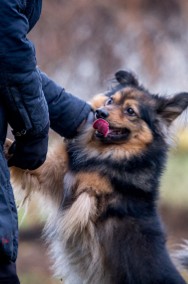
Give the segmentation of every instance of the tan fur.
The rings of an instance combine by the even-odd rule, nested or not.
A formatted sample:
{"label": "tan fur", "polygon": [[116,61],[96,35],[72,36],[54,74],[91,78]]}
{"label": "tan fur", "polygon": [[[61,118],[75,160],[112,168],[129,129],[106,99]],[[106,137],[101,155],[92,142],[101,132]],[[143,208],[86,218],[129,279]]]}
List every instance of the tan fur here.
{"label": "tan fur", "polygon": [[[63,277],[65,283],[74,283],[76,277],[75,284],[84,283],[78,279],[85,279],[85,283],[100,283],[109,284],[108,274],[104,274],[102,251],[95,230],[95,222],[98,218],[98,214],[106,208],[105,196],[110,196],[113,191],[110,183],[107,178],[103,176],[98,172],[87,172],[81,171],[74,175],[68,168],[68,157],[65,140],[58,138],[56,143],[50,145],[46,161],[41,167],[33,171],[23,170],[13,167],[11,169],[11,174],[13,187],[20,193],[23,201],[27,200],[31,197],[33,192],[37,192],[49,200],[53,210],[48,207],[48,203],[45,202],[46,206],[45,211],[49,213],[49,217],[46,226],[46,231],[51,249],[51,253],[54,264],[55,275]],[[135,121],[135,118],[129,118],[122,115],[121,104],[127,104],[134,107],[137,112],[137,103],[133,95],[133,89],[127,88],[126,93],[132,96],[126,103],[125,99],[126,96],[119,92],[114,95],[114,99],[119,107],[110,106],[105,106],[109,111],[108,122],[115,127],[130,127],[133,133],[130,140],[122,143],[112,144],[107,147],[95,139],[95,131],[92,127],[88,127],[79,138],[77,142],[84,145],[83,156],[85,151],[86,156],[97,157],[102,162],[103,159],[109,157],[115,160],[126,158],[126,159],[133,155],[138,155],[152,140],[152,135],[146,124],[142,121]],[[93,98],[91,102],[93,109],[103,107],[108,99],[105,94],[101,94]],[[8,159],[8,150],[12,141],[6,140],[5,151]],[[102,198],[100,204],[100,210],[97,206],[97,196]],[[67,192],[73,194],[74,200],[70,201]],[[65,203],[65,208],[62,212],[57,210]],[[80,255],[77,247],[82,249],[82,254]],[[66,208],[67,201],[72,203]],[[76,276],[71,272],[77,271]],[[64,187],[67,189],[64,193]],[[61,255],[58,254],[61,250]]]}
{"label": "tan fur", "polygon": [[104,105],[104,104],[107,99],[108,98],[104,95],[106,94],[101,94],[103,93],[99,94],[95,96],[94,97],[90,102],[91,105],[94,110],[95,110],[100,107],[102,106],[100,105]]}
{"label": "tan fur", "polygon": [[129,107],[133,108],[133,109],[138,116],[139,112],[138,107],[138,102],[136,100],[132,99],[127,99],[124,103],[123,108],[126,109],[124,108]]}
{"label": "tan fur", "polygon": [[[96,141],[91,140],[89,141],[86,150],[85,148],[85,152],[89,154],[91,157],[97,155],[102,161],[102,159],[110,157],[115,160],[118,159],[124,159],[124,158],[128,159],[133,156],[135,156],[139,154],[146,148],[149,143],[151,143],[153,137],[150,131],[147,127],[147,126],[143,125],[143,126],[135,136],[133,136],[131,140],[128,142],[124,144],[109,145],[108,149],[102,144],[99,145]],[[143,128],[143,132],[142,134],[142,130]]]}
{"label": "tan fur", "polygon": [[[68,163],[68,156],[66,150],[66,146],[62,138],[59,143],[50,149],[48,153],[47,158],[44,164],[36,170],[31,171],[27,170],[23,170],[15,167],[10,167],[11,177],[11,181],[15,189],[19,189],[18,196],[21,192],[21,196],[25,195],[25,197],[29,197],[33,192],[40,192],[47,197],[53,198],[53,200],[59,204],[60,198],[62,196],[64,176],[67,171]],[[10,146],[12,142],[8,139],[6,139],[6,145],[5,153]]]}
{"label": "tan fur", "polygon": [[[124,143],[120,143],[120,146],[118,143],[109,145],[107,149],[106,145],[95,140],[93,130],[90,130],[83,134],[83,143],[87,142],[87,147],[86,151],[94,155],[97,153],[101,156],[101,160],[108,155],[115,159],[126,158],[130,158],[131,156],[135,156],[139,154],[152,142],[153,138],[151,131],[147,125],[144,121],[136,117],[128,117],[123,114],[123,110],[127,107],[132,107],[135,111],[139,117],[138,103],[139,105],[138,99],[145,100],[144,94],[142,92],[129,87],[117,92],[112,96],[114,101],[114,105],[106,105],[107,97],[100,95],[93,99],[95,106],[99,106],[99,102],[101,103],[100,107],[105,108],[109,112],[108,121],[112,127],[121,128],[127,127],[127,128],[131,129],[131,136],[129,140]],[[95,103],[98,101],[98,104]]]}
{"label": "tan fur", "polygon": [[64,232],[63,237],[65,240],[63,241],[68,241],[70,237],[73,237],[82,233],[88,225],[89,222],[95,217],[96,213],[96,209],[95,198],[86,192],[81,193],[71,207],[64,212],[63,217],[61,220],[60,227]]}
{"label": "tan fur", "polygon": [[116,104],[120,104],[122,100],[122,92],[119,91],[117,92],[113,95],[112,96],[113,99]]}
{"label": "tan fur", "polygon": [[84,191],[82,190],[86,191],[87,189],[88,194],[93,195],[108,194],[112,192],[112,189],[108,179],[104,177],[102,177],[99,173],[95,172],[90,173],[80,172],[75,176],[75,180],[77,184],[77,188],[76,192],[78,195]]}
{"label": "tan fur", "polygon": [[[45,211],[49,214],[45,229],[54,265],[53,265],[56,276],[63,278],[65,284],[100,284],[113,284],[109,278],[109,272],[104,263],[104,250],[100,242],[100,235],[97,231],[97,227],[100,222],[99,215],[104,213],[108,205],[106,200],[110,199],[111,205],[117,201],[118,203],[118,196],[114,197],[114,190],[109,179],[101,174],[99,170],[85,168],[75,172],[69,168],[69,156],[66,141],[59,138],[57,143],[50,145],[46,161],[41,167],[33,171],[23,170],[13,167],[11,169],[11,174],[13,187],[20,192],[24,201],[30,197],[33,192],[37,192],[51,203],[50,209],[45,202]],[[130,87],[117,92],[112,96],[114,100],[114,105],[107,104],[109,97],[104,94],[97,95],[91,102],[93,109],[104,108],[108,111],[109,115],[107,119],[110,127],[130,130],[129,137],[116,142],[107,144],[102,142],[96,137],[96,132],[91,125],[88,124],[76,140],[75,146],[80,146],[82,150],[79,158],[81,163],[85,158],[90,159],[95,158],[99,164],[99,169],[104,160],[109,158],[111,162],[116,161],[128,160],[132,157],[141,154],[153,140],[153,136],[148,124],[139,117],[139,104],[145,98],[142,92]],[[111,227],[115,226],[114,218],[111,223],[107,220],[105,224],[105,233],[110,234]],[[127,106],[132,107],[138,116],[127,116],[125,110]],[[9,159],[8,150],[12,141],[7,140],[5,146],[5,154]],[[111,168],[111,174],[114,178],[118,174],[115,168]]]}

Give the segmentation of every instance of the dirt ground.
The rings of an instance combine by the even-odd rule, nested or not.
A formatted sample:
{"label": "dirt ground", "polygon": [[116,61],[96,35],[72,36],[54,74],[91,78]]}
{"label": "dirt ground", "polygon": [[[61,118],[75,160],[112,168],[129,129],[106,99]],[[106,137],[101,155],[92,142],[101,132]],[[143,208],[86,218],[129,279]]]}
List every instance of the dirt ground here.
{"label": "dirt ground", "polygon": [[[52,274],[50,268],[50,261],[48,257],[47,250],[45,243],[41,236],[42,227],[38,226],[25,231],[22,230],[20,233],[20,242],[18,262],[18,271],[22,284],[42,284],[40,283],[50,284],[63,283],[58,280],[52,279]],[[166,207],[162,207],[161,210],[162,219],[165,225],[168,238],[168,245],[171,250],[175,244],[180,244],[184,239],[188,239],[188,210],[177,209]],[[188,276],[184,274],[186,278]]]}

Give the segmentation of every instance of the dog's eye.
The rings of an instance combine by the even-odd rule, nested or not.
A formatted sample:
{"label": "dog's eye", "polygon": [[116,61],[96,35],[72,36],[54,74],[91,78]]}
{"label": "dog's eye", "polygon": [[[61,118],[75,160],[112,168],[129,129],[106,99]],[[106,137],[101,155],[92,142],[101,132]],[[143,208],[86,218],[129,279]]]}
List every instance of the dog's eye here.
{"label": "dog's eye", "polygon": [[113,103],[113,98],[109,98],[106,102],[105,105],[109,105]]}
{"label": "dog's eye", "polygon": [[126,113],[130,116],[135,116],[136,114],[134,110],[130,107],[126,109]]}

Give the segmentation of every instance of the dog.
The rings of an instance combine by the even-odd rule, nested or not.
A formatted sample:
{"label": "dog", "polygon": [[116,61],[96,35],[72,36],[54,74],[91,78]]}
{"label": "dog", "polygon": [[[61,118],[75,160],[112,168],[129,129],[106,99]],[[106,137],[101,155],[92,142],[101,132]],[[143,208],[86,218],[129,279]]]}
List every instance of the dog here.
{"label": "dog", "polygon": [[[81,133],[75,138],[71,140],[59,139],[49,151],[47,158],[44,164],[36,170],[32,171],[11,167],[11,176],[14,189],[19,189],[27,200],[35,191],[45,199],[44,209],[48,217],[44,231],[53,263],[53,268],[55,276],[63,279],[64,284],[186,284],[173,263],[166,247],[166,238],[160,218],[157,206],[159,197],[160,178],[165,168],[169,146],[171,124],[188,108],[188,93],[183,92],[170,97],[164,97],[151,93],[140,84],[134,74],[121,70],[115,73],[115,82],[111,89],[95,97],[91,102],[95,115],[95,120],[93,124],[86,124]],[[6,140],[5,149],[7,158],[12,141]]]}

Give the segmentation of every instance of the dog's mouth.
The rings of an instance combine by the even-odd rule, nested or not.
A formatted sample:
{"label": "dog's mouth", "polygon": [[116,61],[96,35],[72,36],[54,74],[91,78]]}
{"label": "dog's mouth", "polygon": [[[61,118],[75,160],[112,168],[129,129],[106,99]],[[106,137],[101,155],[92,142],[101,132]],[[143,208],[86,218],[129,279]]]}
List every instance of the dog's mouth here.
{"label": "dog's mouth", "polygon": [[97,138],[106,141],[119,141],[127,139],[130,133],[130,130],[126,128],[117,128],[112,126],[105,120],[101,118],[98,119],[93,122],[93,127],[96,131],[95,134]]}

